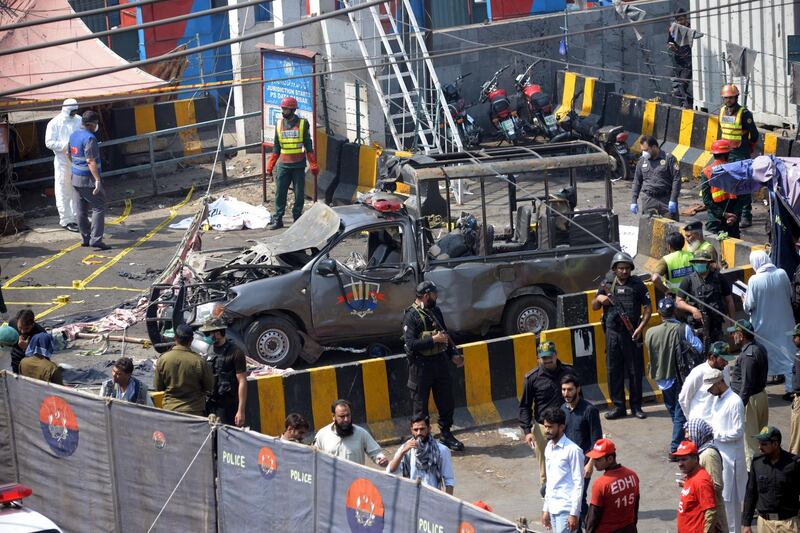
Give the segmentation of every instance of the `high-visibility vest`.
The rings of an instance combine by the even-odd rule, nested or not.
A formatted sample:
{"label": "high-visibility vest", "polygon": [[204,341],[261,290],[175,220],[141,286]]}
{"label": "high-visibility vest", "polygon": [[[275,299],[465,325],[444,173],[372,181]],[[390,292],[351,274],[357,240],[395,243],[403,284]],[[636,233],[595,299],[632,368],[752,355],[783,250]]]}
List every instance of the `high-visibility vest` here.
{"label": "high-visibility vest", "polygon": [[[738,198],[735,194],[727,192],[719,188],[709,185],[712,199],[716,203],[720,203],[727,200],[732,200]],[[722,164],[723,164],[720,160],[716,160],[704,168],[703,173],[706,179],[706,181],[710,183],[711,176],[713,171],[713,168]]]}
{"label": "high-visibility vest", "polygon": [[283,163],[296,163],[305,160],[303,140],[307,121],[301,117],[293,127],[284,128],[284,119],[279,119],[276,124],[277,133],[280,144],[280,157],[279,161]]}
{"label": "high-visibility vest", "polygon": [[733,115],[726,115],[724,105],[719,114],[719,121],[721,132],[721,138],[729,141],[732,149],[738,148],[742,143],[742,137],[744,132],[742,119],[744,108],[740,106],[737,112]]}
{"label": "high-visibility vest", "polygon": [[678,250],[664,256],[664,260],[667,268],[666,276],[667,280],[667,286],[673,289],[678,288],[682,279],[692,273],[693,269],[690,262],[693,257],[693,252],[686,250]]}

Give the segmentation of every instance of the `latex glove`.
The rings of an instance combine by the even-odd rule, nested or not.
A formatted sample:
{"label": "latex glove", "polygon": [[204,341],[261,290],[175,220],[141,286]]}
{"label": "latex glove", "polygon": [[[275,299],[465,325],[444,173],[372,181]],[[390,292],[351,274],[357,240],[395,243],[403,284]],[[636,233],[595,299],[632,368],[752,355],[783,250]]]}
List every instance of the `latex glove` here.
{"label": "latex glove", "polygon": [[307,152],[306,154],[309,164],[309,168],[312,174],[317,178],[319,174],[319,167],[317,162],[315,153],[311,152]]}
{"label": "latex glove", "polygon": [[677,212],[678,211],[678,207],[677,202],[673,201],[668,202],[668,211],[673,214]]}
{"label": "latex glove", "polygon": [[633,214],[638,214],[638,204],[636,203],[631,203],[630,206],[630,212]]}
{"label": "latex glove", "polygon": [[269,158],[267,162],[266,174],[269,176],[272,176],[273,170],[279,158],[279,154],[275,153],[271,153]]}

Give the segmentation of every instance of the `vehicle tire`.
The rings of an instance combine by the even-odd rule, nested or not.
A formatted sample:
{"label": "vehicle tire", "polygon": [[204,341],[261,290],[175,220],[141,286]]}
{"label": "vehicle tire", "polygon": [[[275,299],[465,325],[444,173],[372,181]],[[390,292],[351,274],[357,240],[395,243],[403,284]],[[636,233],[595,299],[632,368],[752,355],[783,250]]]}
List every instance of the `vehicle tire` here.
{"label": "vehicle tire", "polygon": [[279,368],[288,368],[297,360],[302,348],[302,342],[296,325],[286,318],[275,316],[267,316],[258,319],[247,328],[244,340],[248,351],[248,355],[265,364]]}
{"label": "vehicle tire", "polygon": [[553,328],[556,323],[556,308],[554,303],[550,298],[540,295],[525,295],[511,300],[507,305],[504,313],[503,326],[506,335],[513,335],[521,333],[538,333],[544,330]]}
{"label": "vehicle tire", "polygon": [[629,171],[628,170],[628,165],[626,159],[619,154],[615,149],[610,154],[614,160],[616,164],[616,168],[611,178],[611,182],[616,182],[622,180],[627,180]]}

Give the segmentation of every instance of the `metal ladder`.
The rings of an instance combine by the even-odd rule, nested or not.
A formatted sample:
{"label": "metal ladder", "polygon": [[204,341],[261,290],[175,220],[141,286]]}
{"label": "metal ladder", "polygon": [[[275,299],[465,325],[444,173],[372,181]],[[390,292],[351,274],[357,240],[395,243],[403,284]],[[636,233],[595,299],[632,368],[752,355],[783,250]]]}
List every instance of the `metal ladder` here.
{"label": "metal ladder", "polygon": [[[397,149],[402,150],[421,151],[426,154],[462,151],[463,147],[430,58],[424,38],[408,0],[396,0],[368,8],[369,14],[362,11],[348,13],[349,18],[372,83],[386,119],[387,128]],[[365,0],[343,0],[346,7],[356,6]],[[396,6],[397,12],[393,13],[392,5]]]}

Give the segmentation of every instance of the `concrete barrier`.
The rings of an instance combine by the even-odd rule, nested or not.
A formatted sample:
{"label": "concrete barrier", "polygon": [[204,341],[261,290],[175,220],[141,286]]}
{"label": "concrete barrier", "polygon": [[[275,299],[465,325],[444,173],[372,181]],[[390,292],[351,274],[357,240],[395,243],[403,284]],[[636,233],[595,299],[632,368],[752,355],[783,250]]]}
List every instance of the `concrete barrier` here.
{"label": "concrete barrier", "polygon": [[643,137],[652,135],[661,141],[665,140],[668,117],[668,106],[633,96],[614,93],[609,93],[607,98],[603,125],[621,125],[629,135],[627,143],[631,151],[637,154],[641,153],[640,142]]}
{"label": "concrete barrier", "polygon": [[[559,71],[557,75],[557,93],[561,96],[555,112],[556,116],[560,118],[566,115],[572,105],[580,117],[588,117],[600,125],[604,124],[603,119],[607,95],[614,92],[614,84],[605,82],[597,78],[584,76],[573,72]],[[573,105],[573,97],[580,92],[581,94],[575,100]]]}
{"label": "concrete barrier", "polygon": [[[557,297],[556,313],[557,325],[563,328],[583,327],[587,325],[599,324],[602,314],[602,310],[592,310],[591,303],[595,296],[597,290],[590,290],[576,293],[561,295]],[[743,265],[727,269],[722,271],[722,275],[730,282],[738,281],[747,282],[753,273],[752,267],[748,265]],[[648,280],[646,284],[652,302],[656,301],[655,289]],[[741,299],[734,298],[737,310],[741,310]],[[654,323],[660,323],[659,319]],[[656,315],[654,307],[653,314]]]}
{"label": "concrete barrier", "polygon": [[[286,376],[268,376],[248,380],[247,423],[253,430],[272,435],[282,434],[284,421],[289,412],[301,413],[316,430],[331,422],[330,404],[339,397],[349,399],[353,405],[353,422],[366,425],[377,439],[384,441],[394,440],[407,433],[411,406],[407,386],[408,369],[405,354],[299,371]],[[518,415],[518,399],[521,393],[525,373],[536,366],[535,336],[527,334],[462,345],[465,361],[463,369],[452,368],[456,406],[455,425],[461,427],[476,427],[515,419]],[[436,411],[431,401],[431,413]]]}
{"label": "concrete barrier", "polygon": [[757,148],[757,152],[769,155],[774,155],[780,157],[789,157],[792,153],[793,146],[800,143],[795,143],[790,137],[780,136],[768,131],[762,131]]}
{"label": "concrete barrier", "polygon": [[[654,271],[659,260],[668,253],[666,242],[666,236],[673,231],[681,232],[686,222],[676,222],[670,219],[658,217],[640,217],[637,247],[638,252],[635,261],[637,267],[648,272]],[[723,267],[730,268],[749,266],[749,256],[752,251],[766,248],[765,244],[748,242],[740,239],[730,238],[719,241],[715,236],[707,235],[707,239],[719,252]]]}
{"label": "concrete barrier", "polygon": [[672,154],[678,161],[682,178],[691,179],[699,177],[704,167],[712,161],[713,157],[709,151],[713,142],[719,137],[719,124],[718,117],[688,109],[669,106],[666,135],[662,147],[664,151]]}

